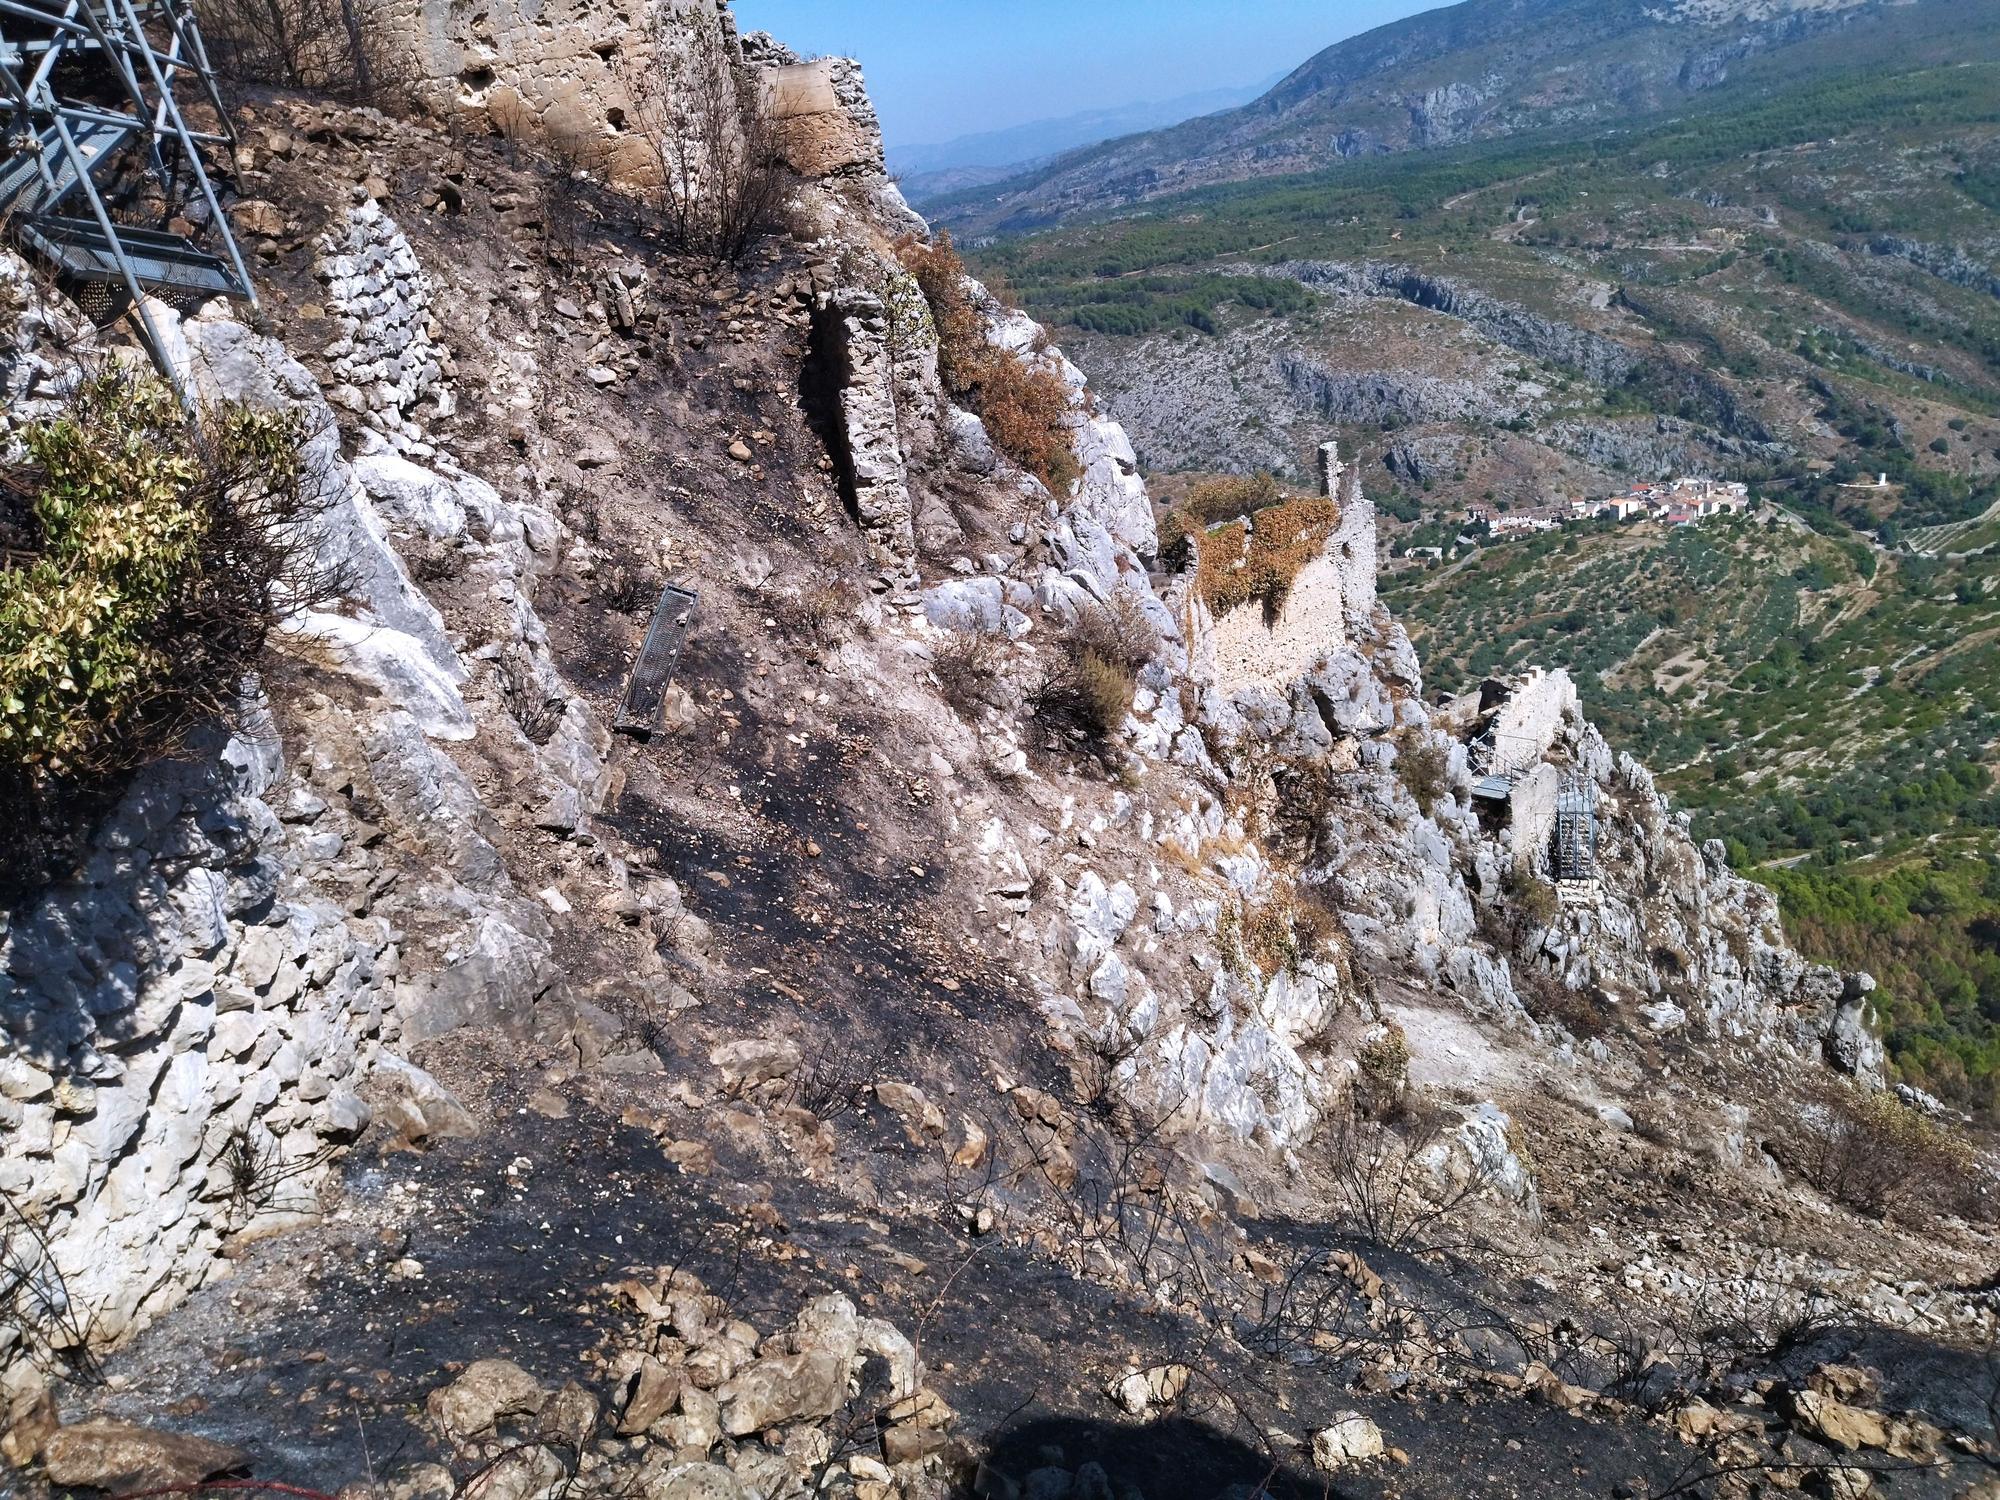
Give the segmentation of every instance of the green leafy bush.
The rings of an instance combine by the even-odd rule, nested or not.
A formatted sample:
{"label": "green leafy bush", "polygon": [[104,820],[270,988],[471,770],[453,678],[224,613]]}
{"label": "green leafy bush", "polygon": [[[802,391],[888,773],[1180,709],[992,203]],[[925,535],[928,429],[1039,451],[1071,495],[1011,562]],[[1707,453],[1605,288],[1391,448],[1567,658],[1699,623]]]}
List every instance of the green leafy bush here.
{"label": "green leafy bush", "polygon": [[0,575],[0,826],[17,835],[46,829],[67,794],[173,752],[196,724],[226,714],[281,613],[322,595],[331,582],[317,564],[307,525],[319,495],[303,460],[299,418],[227,404],[190,415],[165,385],[112,374],[85,383],[61,413],[20,433],[21,460],[0,474],[0,509],[8,531],[28,543]]}

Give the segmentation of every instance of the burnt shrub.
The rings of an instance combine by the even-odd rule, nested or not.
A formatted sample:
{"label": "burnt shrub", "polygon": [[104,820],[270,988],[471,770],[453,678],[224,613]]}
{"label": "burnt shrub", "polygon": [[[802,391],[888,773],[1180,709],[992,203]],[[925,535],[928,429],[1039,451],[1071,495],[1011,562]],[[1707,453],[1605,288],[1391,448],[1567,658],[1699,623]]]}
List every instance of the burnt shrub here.
{"label": "burnt shrub", "polygon": [[861,599],[860,591],[852,581],[834,573],[807,580],[800,586],[781,595],[772,605],[772,616],[788,637],[810,647],[824,648],[838,642],[852,627]]}
{"label": "burnt shrub", "polygon": [[0,845],[20,853],[2,879],[28,886],[52,877],[74,849],[82,818],[136,768],[181,751],[195,729],[235,713],[244,675],[261,657],[269,632],[285,614],[338,593],[341,571],[322,556],[318,517],[327,491],[307,456],[301,418],[228,403],[188,412],[170,388],[155,380],[110,373],[83,383],[62,411],[19,432],[19,458],[0,472],[0,508],[26,545],[0,573]]}
{"label": "burnt shrub", "polygon": [[643,567],[616,565],[605,572],[600,579],[600,598],[606,608],[619,614],[637,614],[652,609],[659,601],[661,585],[657,577]]}
{"label": "burnt shrub", "polygon": [[1892,1217],[1922,1230],[1944,1212],[1988,1220],[1992,1213],[1990,1184],[1982,1183],[1975,1155],[1967,1141],[1944,1124],[1904,1104],[1888,1093],[1842,1089],[1824,1091],[1775,1143],[1782,1163],[1822,1194],[1862,1214],[1877,1218]]}
{"label": "burnt shrub", "polygon": [[1325,760],[1312,760],[1279,768],[1273,775],[1274,796],[1268,818],[1268,831],[1276,849],[1287,856],[1311,863],[1321,854],[1329,824],[1340,803],[1339,778]]}
{"label": "burnt shrub", "polygon": [[639,66],[636,53],[621,52],[617,71],[631,102],[628,124],[660,166],[653,197],[669,244],[680,253],[722,263],[739,262],[777,225],[790,178],[784,162],[785,140],[755,77],[731,63],[723,25],[710,10],[695,8],[687,11],[665,10],[654,20],[655,41],[650,66]]}
{"label": "burnt shrub", "polygon": [[225,92],[234,96],[258,85],[307,90],[354,102],[398,109],[406,100],[413,71],[381,8],[361,0],[197,0],[194,9],[204,43]]}

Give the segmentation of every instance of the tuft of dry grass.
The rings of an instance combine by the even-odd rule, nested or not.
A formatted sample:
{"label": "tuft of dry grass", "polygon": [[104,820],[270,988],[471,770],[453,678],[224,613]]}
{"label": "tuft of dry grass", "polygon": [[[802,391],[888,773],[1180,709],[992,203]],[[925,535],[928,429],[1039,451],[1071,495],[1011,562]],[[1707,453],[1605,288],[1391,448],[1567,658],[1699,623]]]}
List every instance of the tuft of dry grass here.
{"label": "tuft of dry grass", "polygon": [[1129,713],[1137,686],[1137,672],[1160,649],[1158,632],[1133,595],[1121,590],[1110,602],[1082,611],[1062,635],[1059,659],[1029,696],[1030,709],[1038,721],[1061,732],[1073,732],[1100,741],[1116,733]]}
{"label": "tuft of dry grass", "polygon": [[960,717],[968,720],[975,716],[998,669],[1002,638],[990,632],[974,632],[954,636],[937,648],[933,655],[933,669],[943,698]]}
{"label": "tuft of dry grass", "polygon": [[780,596],[771,606],[773,618],[790,638],[812,646],[823,647],[836,643],[850,630],[861,599],[860,591],[851,580],[835,575],[812,580]]}
{"label": "tuft of dry grass", "polygon": [[1076,656],[1065,654],[1029,694],[1029,708],[1037,721],[1058,732],[1072,732],[1099,742],[1117,732],[1129,711],[1137,685],[1130,668],[1087,650]]}

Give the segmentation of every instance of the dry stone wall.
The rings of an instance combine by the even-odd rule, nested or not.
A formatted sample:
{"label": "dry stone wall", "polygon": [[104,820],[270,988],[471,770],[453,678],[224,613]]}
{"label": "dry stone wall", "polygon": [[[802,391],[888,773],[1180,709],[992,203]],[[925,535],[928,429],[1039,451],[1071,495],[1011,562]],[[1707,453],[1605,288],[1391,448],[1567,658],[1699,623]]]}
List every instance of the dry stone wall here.
{"label": "dry stone wall", "polygon": [[428,280],[402,231],[363,189],[356,188],[356,201],[318,241],[315,270],[339,337],[322,352],[336,383],[329,399],[400,448],[429,455],[423,428],[412,417],[427,400],[439,416],[450,416],[455,405],[443,381],[450,368],[450,352],[436,342]]}
{"label": "dry stone wall", "polygon": [[[354,1085],[368,1053],[396,1035],[394,988],[402,968],[395,933],[360,889],[346,908],[300,888],[296,876],[313,862],[334,863],[347,844],[315,792],[280,788],[282,752],[270,713],[253,707],[243,731],[188,763],[144,775],[103,826],[84,874],[0,925],[0,1125],[0,1190],[6,1194],[9,1251],[21,1255],[20,1221],[40,1224],[48,1252],[32,1268],[69,1315],[68,1329],[107,1341],[131,1331],[213,1273],[224,1238],[312,1206],[312,1165],[327,1144],[351,1139],[369,1119]],[[0,1307],[0,1376],[10,1387],[30,1378],[52,1327],[7,1327]]]}

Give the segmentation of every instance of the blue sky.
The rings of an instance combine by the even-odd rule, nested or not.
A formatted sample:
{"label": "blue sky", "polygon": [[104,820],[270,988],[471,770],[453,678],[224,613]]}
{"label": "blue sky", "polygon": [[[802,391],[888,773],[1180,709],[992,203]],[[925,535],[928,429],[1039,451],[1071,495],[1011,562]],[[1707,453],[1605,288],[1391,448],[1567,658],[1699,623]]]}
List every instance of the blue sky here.
{"label": "blue sky", "polygon": [[1439,0],[1037,0],[734,0],[738,24],[745,31],[763,29],[803,53],[853,55],[861,60],[890,145],[924,144],[1105,106],[1175,98],[1213,88],[1251,84],[1291,68],[1335,41],[1435,5]]}

